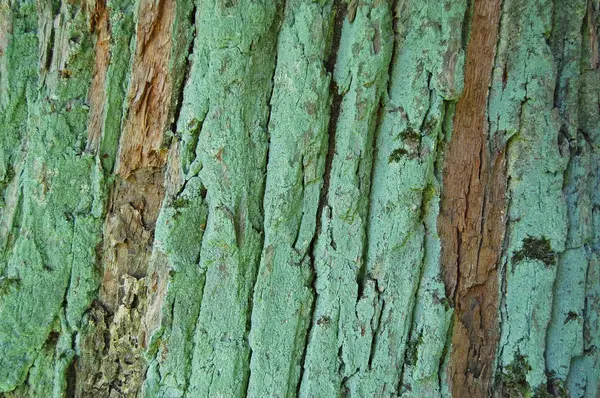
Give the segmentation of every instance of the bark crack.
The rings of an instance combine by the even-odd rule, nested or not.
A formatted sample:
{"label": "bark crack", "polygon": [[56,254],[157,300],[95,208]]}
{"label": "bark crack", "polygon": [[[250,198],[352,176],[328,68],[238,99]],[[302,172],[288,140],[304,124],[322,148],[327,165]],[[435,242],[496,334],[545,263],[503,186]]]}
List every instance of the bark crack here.
{"label": "bark crack", "polygon": [[314,293],[305,343],[301,356],[301,362],[299,381],[296,392],[299,396],[304,375],[308,344],[313,327],[315,322],[314,317],[318,295],[316,287],[317,277],[315,263],[315,254],[318,237],[321,236],[323,212],[324,208],[328,206],[328,195],[333,158],[335,153],[335,136],[336,128],[343,96],[339,93],[337,84],[334,80],[333,75],[341,39],[343,22],[347,13],[347,8],[343,0],[333,0],[332,12],[334,13],[333,31],[329,56],[325,64],[325,69],[329,73],[331,80],[329,89],[331,101],[328,129],[328,141],[327,152],[325,160],[325,170],[322,183],[316,215],[316,223],[315,232],[309,246],[307,253],[310,257],[310,262],[313,278],[311,282],[311,288]]}

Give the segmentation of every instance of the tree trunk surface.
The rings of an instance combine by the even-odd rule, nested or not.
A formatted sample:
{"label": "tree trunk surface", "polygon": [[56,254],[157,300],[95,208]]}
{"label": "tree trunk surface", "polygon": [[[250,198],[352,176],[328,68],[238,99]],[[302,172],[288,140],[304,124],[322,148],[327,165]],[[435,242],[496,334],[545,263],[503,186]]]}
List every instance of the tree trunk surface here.
{"label": "tree trunk surface", "polygon": [[458,397],[600,397],[600,0],[0,0],[0,397],[233,397]]}

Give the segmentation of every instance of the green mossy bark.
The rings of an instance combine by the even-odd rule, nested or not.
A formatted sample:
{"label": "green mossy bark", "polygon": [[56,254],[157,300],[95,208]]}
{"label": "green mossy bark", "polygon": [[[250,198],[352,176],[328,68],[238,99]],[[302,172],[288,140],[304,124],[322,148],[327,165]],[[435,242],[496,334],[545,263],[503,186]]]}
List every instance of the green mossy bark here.
{"label": "green mossy bark", "polygon": [[3,126],[7,129],[4,168],[14,170],[6,191],[3,212],[2,277],[12,282],[0,300],[2,319],[0,323],[0,391],[11,391],[19,387],[15,395],[46,396],[61,396],[66,389],[66,375],[76,353],[74,338],[81,328],[84,313],[94,297],[98,284],[96,266],[96,245],[100,242],[104,199],[104,180],[100,164],[94,155],[85,152],[88,107],[85,102],[93,68],[93,39],[89,32],[85,13],[78,7],[67,4],[42,3],[37,6],[29,2],[2,5],[10,8],[10,32],[6,70],[10,88],[8,101],[4,102],[11,111],[3,113]]}
{"label": "green mossy bark", "polygon": [[[296,397],[449,397],[456,382],[446,370],[453,352],[454,297],[447,297],[438,225],[446,150],[452,139],[456,104],[463,94],[466,52],[475,0],[190,0],[175,2],[167,37],[169,79],[149,78],[147,85],[170,81],[165,103],[156,108],[168,115],[160,149],[169,159],[122,176],[115,169],[123,144],[136,131],[123,131],[134,100],[130,81],[134,75],[139,34],[141,2],[119,0],[75,2],[52,0],[0,0],[0,397]],[[598,34],[600,5],[597,0],[503,0],[486,113],[489,154],[506,150],[506,233],[498,265],[499,344],[489,365],[496,377],[488,396],[564,396],[592,398],[600,395],[600,91]],[[130,245],[131,268],[108,252],[121,244]],[[479,315],[464,305],[462,322],[477,322]],[[93,137],[92,115],[101,114],[99,136]],[[94,87],[95,73],[105,73],[101,87]]]}

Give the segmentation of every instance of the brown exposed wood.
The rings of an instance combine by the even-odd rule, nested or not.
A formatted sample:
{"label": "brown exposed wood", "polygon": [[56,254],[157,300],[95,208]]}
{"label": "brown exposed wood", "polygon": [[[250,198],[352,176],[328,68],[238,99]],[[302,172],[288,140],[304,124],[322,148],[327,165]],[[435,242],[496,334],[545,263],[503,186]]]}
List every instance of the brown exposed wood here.
{"label": "brown exposed wood", "polygon": [[587,18],[588,34],[590,43],[589,44],[591,51],[590,58],[590,67],[593,69],[598,69],[599,60],[598,47],[598,38],[596,30],[594,29],[595,25],[594,21],[595,17],[594,7],[591,0],[588,3]]}
{"label": "brown exposed wood", "polygon": [[163,135],[168,123],[172,91],[172,80],[169,66],[172,43],[171,32],[176,4],[174,0],[142,0],[138,13],[140,19],[138,24],[136,50],[132,68],[130,91],[128,95],[129,111],[120,141],[120,150],[117,163],[117,173],[126,178],[135,170],[147,167],[161,167],[165,164],[167,150],[163,144]]}
{"label": "brown exposed wood", "polygon": [[[143,321],[147,306],[147,276],[154,237],[155,224],[165,192],[164,177],[167,149],[163,141],[164,130],[168,127],[173,87],[169,65],[171,57],[173,18],[176,6],[174,0],[140,0],[138,16],[136,52],[132,62],[130,87],[128,95],[128,110],[120,140],[116,171],[119,176],[112,188],[104,229],[102,279],[98,299],[101,309],[91,321],[90,330],[84,341],[89,353],[79,360],[80,373],[92,376],[77,383],[80,392],[100,397],[110,397],[118,390],[129,397],[139,394],[144,377],[146,364],[142,359],[146,341],[146,326]],[[96,51],[96,70],[90,91],[91,112],[89,126],[88,146],[96,149],[101,136],[104,115],[105,77],[110,55],[106,7],[98,7],[91,24],[98,32]],[[124,357],[130,362],[122,363]]]}
{"label": "brown exposed wood", "polygon": [[115,309],[118,301],[118,287],[123,276],[130,275],[140,278],[146,275],[146,270],[151,252],[156,221],[164,194],[164,189],[162,185],[163,173],[161,169],[141,170],[134,173],[126,180],[119,180],[115,185],[111,198],[111,207],[106,219],[104,230],[104,260],[105,265],[101,293],[104,305],[111,309]]}
{"label": "brown exposed wood", "polygon": [[444,171],[444,185],[438,229],[442,243],[442,266],[448,297],[454,301],[455,313],[452,341],[452,350],[447,373],[454,397],[481,397],[488,396],[493,374],[493,365],[499,337],[497,266],[505,230],[505,189],[506,185],[504,148],[494,149],[492,153],[487,138],[488,127],[486,112],[486,107],[498,33],[501,0],[475,0],[471,36],[467,51],[464,94],[457,104],[454,120],[454,130],[448,149]]}
{"label": "brown exposed wood", "polygon": [[88,100],[90,108],[90,113],[88,125],[88,130],[87,151],[94,151],[98,148],[102,132],[104,115],[105,91],[106,76],[110,60],[110,54],[109,50],[110,38],[108,12],[106,5],[106,0],[98,0],[91,16],[91,26],[93,30],[97,35],[95,51],[95,64],[92,82],[88,94]]}

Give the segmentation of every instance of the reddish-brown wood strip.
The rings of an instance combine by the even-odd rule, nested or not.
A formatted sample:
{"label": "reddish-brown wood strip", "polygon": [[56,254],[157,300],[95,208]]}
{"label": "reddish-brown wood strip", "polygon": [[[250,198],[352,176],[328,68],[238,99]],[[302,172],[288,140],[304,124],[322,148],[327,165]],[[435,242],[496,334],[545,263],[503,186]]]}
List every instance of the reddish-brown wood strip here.
{"label": "reddish-brown wood strip", "polygon": [[96,33],[95,62],[94,73],[90,89],[88,95],[88,100],[90,108],[90,113],[88,125],[88,132],[87,149],[94,152],[98,147],[102,133],[104,114],[104,106],[106,94],[105,84],[108,67],[110,63],[110,53],[109,49],[110,45],[109,18],[108,11],[106,7],[106,0],[97,0],[94,11],[91,16],[91,28]]}
{"label": "reddish-brown wood strip", "polygon": [[141,0],[138,14],[140,18],[137,29],[137,42],[131,77],[130,90],[128,95],[129,109],[121,138],[117,167],[117,173],[125,177],[129,176],[135,170],[147,167],[161,167],[165,165],[167,149],[163,144],[163,135],[168,123],[172,91],[172,80],[169,68],[169,63],[172,44],[171,33],[176,5],[174,0]]}
{"label": "reddish-brown wood strip", "polygon": [[464,95],[457,104],[454,120],[454,130],[449,144],[443,178],[444,185],[438,229],[442,243],[442,264],[447,294],[454,304],[455,316],[452,340],[452,350],[448,368],[448,379],[454,397],[487,397],[492,381],[493,367],[499,336],[497,263],[500,255],[505,228],[505,161],[503,152],[489,153],[488,144],[487,100],[495,54],[500,16],[500,0],[475,0],[471,34],[467,52]]}

